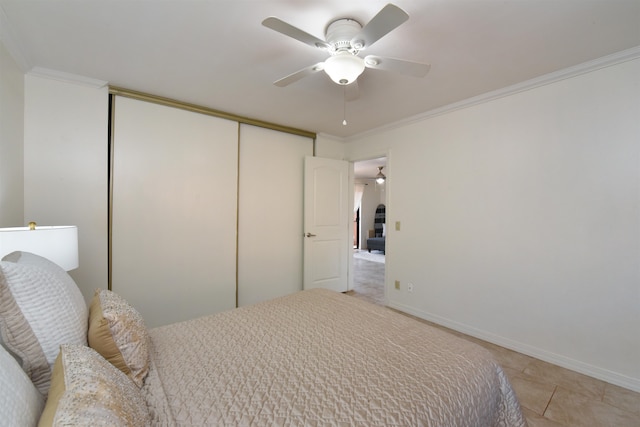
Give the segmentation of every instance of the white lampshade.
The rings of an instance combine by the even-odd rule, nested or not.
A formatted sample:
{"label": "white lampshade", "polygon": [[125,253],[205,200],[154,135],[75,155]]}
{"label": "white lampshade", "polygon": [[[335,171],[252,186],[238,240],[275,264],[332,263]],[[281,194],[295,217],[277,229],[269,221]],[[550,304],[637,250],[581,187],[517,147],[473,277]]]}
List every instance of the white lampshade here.
{"label": "white lampshade", "polygon": [[363,59],[348,52],[345,51],[339,52],[334,56],[329,57],[324,63],[324,70],[334,82],[341,85],[345,85],[353,83],[365,69],[365,64]]}
{"label": "white lampshade", "polygon": [[29,252],[43,257],[57,264],[67,271],[75,269],[79,266],[78,257],[78,247],[77,226],[38,226],[33,229],[26,227],[0,228],[0,259],[6,255],[15,251]]}

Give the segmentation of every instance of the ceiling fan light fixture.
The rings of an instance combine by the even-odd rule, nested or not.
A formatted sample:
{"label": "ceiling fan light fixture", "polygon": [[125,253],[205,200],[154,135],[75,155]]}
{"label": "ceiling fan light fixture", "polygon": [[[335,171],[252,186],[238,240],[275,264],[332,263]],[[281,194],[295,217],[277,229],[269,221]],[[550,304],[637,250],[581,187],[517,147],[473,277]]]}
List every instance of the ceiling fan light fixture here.
{"label": "ceiling fan light fixture", "polygon": [[386,177],[382,172],[382,170],[384,166],[379,166],[378,169],[378,173],[376,176],[376,181],[378,184],[382,184],[385,182],[386,178]]}
{"label": "ceiling fan light fixture", "polygon": [[352,54],[347,51],[342,51],[324,61],[324,70],[334,82],[340,85],[347,85],[352,83],[361,75],[365,68],[364,60],[361,58]]}

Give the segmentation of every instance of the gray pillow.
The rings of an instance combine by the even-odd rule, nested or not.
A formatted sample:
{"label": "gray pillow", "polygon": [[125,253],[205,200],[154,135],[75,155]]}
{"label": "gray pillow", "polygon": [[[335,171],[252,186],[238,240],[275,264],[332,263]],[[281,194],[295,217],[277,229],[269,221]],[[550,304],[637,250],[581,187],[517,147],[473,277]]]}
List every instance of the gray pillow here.
{"label": "gray pillow", "polygon": [[39,392],[13,357],[0,345],[0,419],[3,425],[12,426],[36,426],[42,412],[44,405],[44,398]]}
{"label": "gray pillow", "polygon": [[52,367],[61,345],[66,343],[87,345],[88,309],[80,291],[71,277],[58,265],[40,256],[23,252],[8,254],[0,263],[0,335],[7,349],[19,357],[22,363],[22,367],[42,394],[46,395],[48,391]]}

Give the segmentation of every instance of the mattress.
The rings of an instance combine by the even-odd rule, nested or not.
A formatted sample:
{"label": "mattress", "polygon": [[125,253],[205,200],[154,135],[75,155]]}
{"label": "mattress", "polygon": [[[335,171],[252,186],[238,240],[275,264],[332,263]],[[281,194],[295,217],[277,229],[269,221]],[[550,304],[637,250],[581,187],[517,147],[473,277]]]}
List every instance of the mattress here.
{"label": "mattress", "polygon": [[201,425],[312,426],[526,426],[519,404],[504,372],[488,351],[479,346],[395,312],[333,291],[314,289],[266,302],[188,321],[151,329],[151,367],[143,389],[154,425],[171,426]]}

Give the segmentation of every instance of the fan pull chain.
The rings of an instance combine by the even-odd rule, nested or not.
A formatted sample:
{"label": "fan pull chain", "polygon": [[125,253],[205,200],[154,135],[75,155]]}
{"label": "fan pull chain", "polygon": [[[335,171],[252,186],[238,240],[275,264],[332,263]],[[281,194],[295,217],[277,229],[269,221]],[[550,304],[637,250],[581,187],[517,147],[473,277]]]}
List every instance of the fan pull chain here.
{"label": "fan pull chain", "polygon": [[346,114],[346,85],[344,85],[343,88],[343,123],[342,121],[343,126],[345,126],[347,125]]}

